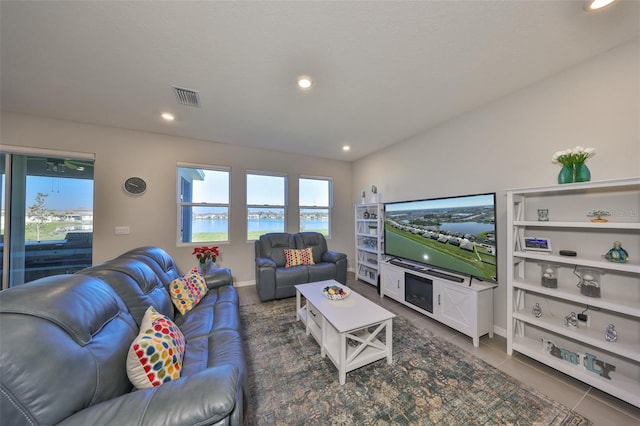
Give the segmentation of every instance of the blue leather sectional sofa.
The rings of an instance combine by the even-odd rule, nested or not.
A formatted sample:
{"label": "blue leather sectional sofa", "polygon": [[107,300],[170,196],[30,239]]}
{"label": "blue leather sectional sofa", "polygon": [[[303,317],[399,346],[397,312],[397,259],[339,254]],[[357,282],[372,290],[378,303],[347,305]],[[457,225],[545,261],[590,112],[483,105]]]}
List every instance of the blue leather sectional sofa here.
{"label": "blue leather sectional sofa", "polygon": [[[242,425],[246,403],[247,369],[240,324],[238,298],[229,269],[221,269],[206,277],[208,292],[196,307],[182,316],[173,307],[167,286],[180,275],[173,259],[160,247],[145,247],[130,251],[112,260],[70,275],[51,276],[0,292],[0,424],[5,425],[219,425]],[[129,347],[138,334],[142,316],[150,305],[174,321],[184,335],[186,346],[180,378],[152,388],[135,389],[127,377],[126,362]]]}

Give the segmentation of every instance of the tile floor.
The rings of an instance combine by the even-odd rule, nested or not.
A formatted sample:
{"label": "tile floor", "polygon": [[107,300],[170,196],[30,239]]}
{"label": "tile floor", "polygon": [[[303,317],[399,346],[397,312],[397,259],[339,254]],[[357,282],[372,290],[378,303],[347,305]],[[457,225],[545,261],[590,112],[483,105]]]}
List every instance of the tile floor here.
{"label": "tile floor", "polygon": [[[474,348],[471,339],[444,325],[410,309],[403,305],[388,298],[381,299],[374,286],[355,279],[353,274],[349,272],[347,285],[357,292],[398,315],[404,317],[418,326],[427,328],[433,333],[454,343],[490,364],[538,390],[588,418],[597,426],[613,426],[640,425],[640,409],[600,391],[520,354],[508,356],[506,352],[506,339],[495,334],[493,339],[485,336],[480,339],[480,347]],[[260,303],[254,286],[237,287],[241,305]]]}

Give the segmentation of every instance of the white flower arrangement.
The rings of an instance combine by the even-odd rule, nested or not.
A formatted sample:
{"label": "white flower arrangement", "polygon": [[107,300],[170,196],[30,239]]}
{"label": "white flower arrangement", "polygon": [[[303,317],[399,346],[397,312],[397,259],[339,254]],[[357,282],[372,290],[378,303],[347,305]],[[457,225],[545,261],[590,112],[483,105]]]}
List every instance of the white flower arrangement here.
{"label": "white flower arrangement", "polygon": [[552,158],[552,163],[559,163],[565,165],[580,163],[584,162],[587,159],[595,155],[595,148],[586,148],[581,146],[577,146],[574,148],[556,152]]}

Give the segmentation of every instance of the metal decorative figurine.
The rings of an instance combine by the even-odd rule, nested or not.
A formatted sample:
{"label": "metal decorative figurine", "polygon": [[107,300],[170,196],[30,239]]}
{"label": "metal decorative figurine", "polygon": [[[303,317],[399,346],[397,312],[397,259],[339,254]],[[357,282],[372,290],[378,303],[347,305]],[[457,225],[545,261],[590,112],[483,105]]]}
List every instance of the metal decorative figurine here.
{"label": "metal decorative figurine", "polygon": [[616,342],[617,340],[617,332],[614,324],[609,324],[605,332],[604,336],[606,341],[609,342]]}
{"label": "metal decorative figurine", "polygon": [[533,315],[537,318],[540,318],[542,315],[542,311],[540,306],[539,303],[535,303],[535,304],[532,310]]}
{"label": "metal decorative figurine", "polygon": [[547,209],[538,209],[537,211],[538,217],[538,221],[549,221],[549,210]]}
{"label": "metal decorative figurine", "polygon": [[571,312],[568,316],[565,317],[565,326],[571,327],[578,328],[578,320],[577,315],[575,312]]}
{"label": "metal decorative figurine", "polygon": [[611,212],[607,210],[597,209],[595,209],[588,212],[586,216],[593,217],[595,218],[590,220],[592,221],[590,222],[599,223],[605,223],[609,221],[605,218],[602,217],[604,216],[610,216]]}

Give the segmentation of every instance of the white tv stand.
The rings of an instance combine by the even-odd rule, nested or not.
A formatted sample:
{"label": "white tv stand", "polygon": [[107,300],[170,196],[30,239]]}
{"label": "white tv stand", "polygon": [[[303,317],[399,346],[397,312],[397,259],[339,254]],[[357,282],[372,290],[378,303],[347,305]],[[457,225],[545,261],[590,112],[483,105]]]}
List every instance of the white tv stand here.
{"label": "white tv stand", "polygon": [[[474,346],[478,348],[480,336],[487,334],[493,338],[493,289],[496,285],[478,281],[418,265],[402,260],[392,260],[385,261],[381,265],[381,297],[387,296],[472,338]],[[409,274],[431,281],[433,293],[433,313],[406,301],[405,294],[405,274]]]}

